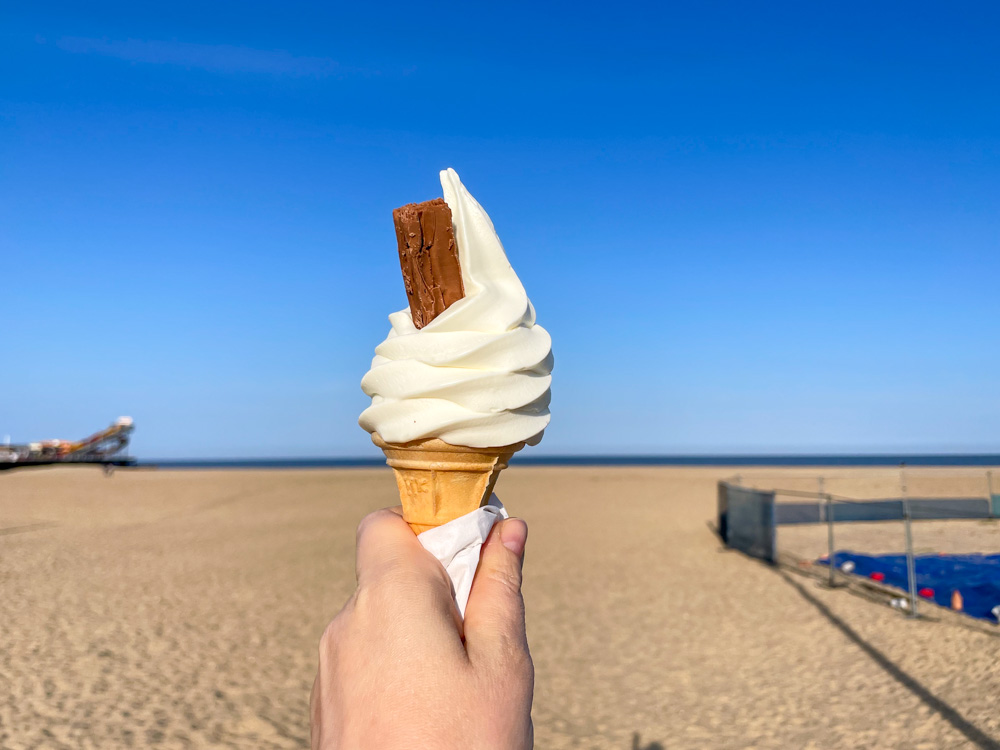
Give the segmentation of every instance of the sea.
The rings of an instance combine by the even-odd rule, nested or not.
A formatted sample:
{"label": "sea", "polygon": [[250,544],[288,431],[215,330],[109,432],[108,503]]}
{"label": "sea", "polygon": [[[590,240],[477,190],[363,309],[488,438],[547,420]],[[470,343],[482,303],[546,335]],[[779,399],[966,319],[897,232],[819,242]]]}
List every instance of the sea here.
{"label": "sea", "polygon": [[[874,466],[934,466],[967,467],[1000,465],[1000,454],[965,454],[805,455],[591,455],[541,456],[516,454],[511,461],[511,465],[532,466]],[[342,458],[308,457],[300,458],[210,459],[138,459],[138,467],[176,469],[290,469],[313,468],[355,468],[385,466],[385,458],[380,457]]]}

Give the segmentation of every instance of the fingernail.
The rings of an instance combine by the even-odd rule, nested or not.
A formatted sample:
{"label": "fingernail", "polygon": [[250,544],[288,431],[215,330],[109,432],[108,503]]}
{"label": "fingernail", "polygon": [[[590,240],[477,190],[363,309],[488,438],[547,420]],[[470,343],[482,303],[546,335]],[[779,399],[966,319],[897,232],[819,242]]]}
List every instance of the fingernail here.
{"label": "fingernail", "polygon": [[500,535],[502,544],[508,549],[518,556],[522,555],[524,551],[527,535],[527,525],[522,519],[516,518],[510,518],[503,522],[500,529]]}

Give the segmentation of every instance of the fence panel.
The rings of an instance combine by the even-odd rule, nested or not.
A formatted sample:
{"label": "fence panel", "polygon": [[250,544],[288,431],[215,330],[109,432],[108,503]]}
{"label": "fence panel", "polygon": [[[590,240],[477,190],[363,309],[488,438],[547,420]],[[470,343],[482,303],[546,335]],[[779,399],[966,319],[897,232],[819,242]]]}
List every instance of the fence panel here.
{"label": "fence panel", "polygon": [[[913,498],[908,501],[912,520],[933,520],[989,518],[991,514],[991,502],[985,498]],[[887,521],[903,520],[904,515],[904,501],[900,499],[884,499],[880,500],[844,502],[834,501],[831,510],[834,521],[838,523]],[[775,522],[780,525],[807,524],[825,522],[824,503],[810,502],[778,503],[775,510]],[[999,496],[994,496],[992,514],[997,516]]]}
{"label": "fence panel", "polygon": [[835,503],[831,510],[834,522],[865,522],[902,520],[904,516],[904,505],[902,499],[888,499],[861,502],[841,503]]}
{"label": "fence panel", "polygon": [[914,520],[929,519],[966,519],[989,518],[991,509],[989,500],[980,496],[979,498],[951,498],[947,499],[925,498],[914,498],[909,501],[911,516]]}
{"label": "fence panel", "polygon": [[776,533],[774,493],[762,492],[720,483],[719,490],[720,533],[728,546],[739,550],[749,555],[772,563],[776,561]]}
{"label": "fence panel", "polygon": [[720,537],[728,544],[728,510],[727,501],[729,484],[720,481],[717,488],[718,492],[717,507],[717,524]]}
{"label": "fence panel", "polygon": [[796,502],[792,503],[780,502],[775,505],[775,520],[778,525],[811,524],[826,522],[824,504],[815,502]]}

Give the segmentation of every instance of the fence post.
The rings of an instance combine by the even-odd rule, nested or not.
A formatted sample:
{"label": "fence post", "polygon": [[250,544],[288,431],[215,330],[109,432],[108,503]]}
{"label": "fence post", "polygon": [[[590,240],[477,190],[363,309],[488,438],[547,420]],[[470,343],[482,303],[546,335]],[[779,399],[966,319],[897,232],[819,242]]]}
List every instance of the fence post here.
{"label": "fence post", "polygon": [[991,518],[997,517],[1000,508],[998,508],[993,489],[992,470],[987,470],[986,474],[987,486],[987,494],[989,501],[989,514]]}
{"label": "fence post", "polygon": [[728,499],[729,483],[724,481],[718,483],[717,520],[719,534],[726,546],[729,546],[728,517]]}
{"label": "fence post", "polygon": [[904,506],[904,522],[906,545],[906,553],[907,573],[909,585],[910,611],[909,617],[914,618],[918,617],[917,606],[917,588],[915,568],[915,562],[912,543],[911,521],[909,501],[904,498],[903,502]]}
{"label": "fence post", "polygon": [[907,495],[907,487],[905,473],[905,464],[901,464],[900,475],[906,548],[906,560],[910,605],[909,618],[918,618],[917,603],[917,588],[914,557],[912,541],[910,504]]}
{"label": "fence post", "polygon": [[832,504],[832,496],[824,493],[824,478],[819,476],[818,485],[820,496],[825,499],[825,503],[824,507],[827,525],[828,537],[828,561],[829,565],[828,578],[828,584],[832,589],[835,585],[835,555],[834,532],[834,524]]}

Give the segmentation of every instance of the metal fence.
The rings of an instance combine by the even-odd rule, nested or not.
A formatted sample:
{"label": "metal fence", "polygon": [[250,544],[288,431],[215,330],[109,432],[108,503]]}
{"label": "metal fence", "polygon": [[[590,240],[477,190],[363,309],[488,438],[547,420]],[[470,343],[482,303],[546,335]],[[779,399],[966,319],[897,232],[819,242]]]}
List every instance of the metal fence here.
{"label": "metal fence", "polygon": [[773,563],[777,558],[775,503],[774,493],[747,489],[720,481],[718,495],[718,526],[720,534],[727,545],[754,557]]}
{"label": "metal fence", "polygon": [[832,521],[838,523],[890,521],[904,520],[908,504],[910,517],[915,520],[984,519],[994,517],[993,504],[989,498],[895,498],[866,500],[862,501],[831,496],[829,503],[824,499],[813,502],[780,503],[776,506],[775,515],[777,525],[786,525]]}
{"label": "metal fence", "polygon": [[[835,546],[835,524],[883,522],[903,522],[909,601],[905,604],[911,616],[917,616],[918,598],[911,522],[917,520],[1000,519],[1000,492],[996,491],[991,473],[986,474],[985,496],[971,497],[908,497],[906,472],[900,472],[899,497],[877,498],[865,500],[840,496],[824,491],[824,479],[817,478],[817,491],[749,488],[740,485],[738,477],[735,482],[718,482],[718,528],[725,545],[772,564],[778,561],[777,527],[810,524],[826,524],[830,585],[834,585],[837,572],[834,562]],[[793,502],[775,502],[778,495],[793,498]]]}

